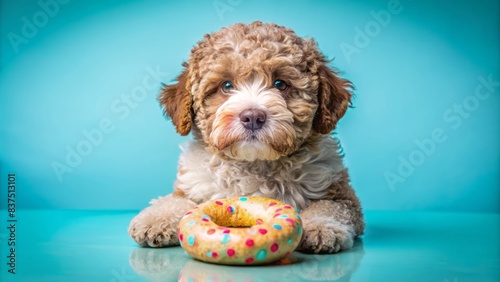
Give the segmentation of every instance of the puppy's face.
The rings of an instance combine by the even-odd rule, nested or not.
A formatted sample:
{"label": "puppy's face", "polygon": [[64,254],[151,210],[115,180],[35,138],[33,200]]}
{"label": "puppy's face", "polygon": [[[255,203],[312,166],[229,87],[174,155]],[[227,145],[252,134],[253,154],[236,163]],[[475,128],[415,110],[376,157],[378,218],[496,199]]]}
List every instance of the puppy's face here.
{"label": "puppy's face", "polygon": [[292,153],[296,150],[313,134],[328,134],[333,130],[337,122],[344,114],[350,102],[351,94],[349,90],[351,84],[346,80],[339,78],[335,72],[326,66],[326,59],[318,50],[314,41],[301,39],[289,29],[272,24],[264,24],[256,22],[249,25],[240,24],[231,26],[211,35],[206,35],[191,52],[190,58],[176,84],[167,86],[160,95],[159,99],[180,134],[185,135],[192,130],[195,138],[204,143],[209,151],[234,159],[250,161],[259,160],[274,160]]}

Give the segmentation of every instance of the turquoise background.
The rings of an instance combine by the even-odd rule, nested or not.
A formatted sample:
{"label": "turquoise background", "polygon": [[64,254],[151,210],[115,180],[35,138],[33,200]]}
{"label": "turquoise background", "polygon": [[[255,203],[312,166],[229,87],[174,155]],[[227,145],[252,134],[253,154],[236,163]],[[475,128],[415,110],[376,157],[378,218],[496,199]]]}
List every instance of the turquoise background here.
{"label": "turquoise background", "polygon": [[[171,192],[176,173],[179,145],[189,139],[177,135],[169,120],[165,120],[156,99],[161,82],[168,83],[176,77],[191,48],[203,35],[233,23],[257,20],[288,26],[301,35],[315,38],[321,49],[356,87],[355,107],[349,111],[336,130],[343,146],[353,184],[366,210],[422,210],[499,212],[499,86],[480,87],[482,78],[499,82],[499,7],[497,1],[399,1],[325,1],[82,1],[10,1],[1,1],[0,140],[0,197],[6,199],[7,173],[16,173],[18,207],[28,209],[44,208],[97,209],[141,209],[152,198]],[[55,161],[65,166],[68,152],[78,147],[85,148],[81,161],[73,158],[73,168],[58,178],[53,167]],[[159,79],[151,78],[150,69],[159,71]],[[101,137],[94,131],[101,126],[104,130]],[[481,100],[475,96],[478,86],[480,90]],[[0,207],[5,209],[6,201],[1,200]]]}

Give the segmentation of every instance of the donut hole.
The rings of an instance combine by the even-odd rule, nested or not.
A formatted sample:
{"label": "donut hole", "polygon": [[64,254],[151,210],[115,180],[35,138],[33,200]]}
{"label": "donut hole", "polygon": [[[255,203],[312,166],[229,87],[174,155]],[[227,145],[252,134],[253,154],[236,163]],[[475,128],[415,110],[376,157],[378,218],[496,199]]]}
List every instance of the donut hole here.
{"label": "donut hole", "polygon": [[204,214],[208,215],[213,223],[219,226],[234,228],[249,228],[257,224],[262,223],[261,218],[265,218],[266,215],[260,213],[255,211],[250,212],[245,209],[239,208],[235,212],[231,213],[221,207],[213,207],[209,208],[206,208],[203,210]]}

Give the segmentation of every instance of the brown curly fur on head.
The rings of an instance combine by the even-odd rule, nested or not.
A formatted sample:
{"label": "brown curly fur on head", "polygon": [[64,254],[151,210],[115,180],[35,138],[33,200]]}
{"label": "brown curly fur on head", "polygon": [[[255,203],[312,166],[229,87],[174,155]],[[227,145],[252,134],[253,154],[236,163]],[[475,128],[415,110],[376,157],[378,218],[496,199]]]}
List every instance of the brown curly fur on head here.
{"label": "brown curly fur on head", "polygon": [[[337,72],[327,66],[328,61],[320,52],[314,40],[298,37],[292,30],[278,25],[255,22],[249,24],[236,24],[207,35],[192,49],[190,57],[176,83],[165,88],[158,99],[180,134],[187,135],[192,129],[195,139],[205,143],[208,149],[214,152],[221,152],[225,150],[226,155],[238,154],[239,147],[234,144],[246,138],[241,130],[231,130],[231,120],[239,109],[222,106],[232,99],[220,91],[221,84],[226,81],[232,82],[237,90],[254,91],[268,90],[266,96],[275,94],[271,102],[260,105],[247,101],[250,107],[262,107],[269,116],[269,132],[273,132],[272,136],[261,134],[257,139],[270,145],[264,158],[274,159],[292,153],[310,136],[315,134],[329,134],[335,127],[337,122],[344,114],[351,100],[351,83],[339,77]],[[271,88],[276,79],[284,80],[290,87],[283,93]],[[253,90],[246,87],[253,83],[260,83]],[[224,134],[215,134],[216,130],[223,130]]]}

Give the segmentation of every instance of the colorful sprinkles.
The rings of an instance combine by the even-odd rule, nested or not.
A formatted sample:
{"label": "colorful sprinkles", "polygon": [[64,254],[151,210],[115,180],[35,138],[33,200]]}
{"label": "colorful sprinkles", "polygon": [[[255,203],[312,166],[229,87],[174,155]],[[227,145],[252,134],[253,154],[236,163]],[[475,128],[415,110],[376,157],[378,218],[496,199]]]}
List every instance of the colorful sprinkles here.
{"label": "colorful sprinkles", "polygon": [[228,249],[226,252],[228,256],[229,257],[230,257],[234,256],[236,252],[235,251],[234,249]]}
{"label": "colorful sprinkles", "polygon": [[257,260],[262,260],[266,259],[267,255],[267,254],[266,250],[262,249],[261,249],[257,252],[256,257]]}
{"label": "colorful sprinkles", "polygon": [[[265,264],[281,259],[295,249],[300,241],[302,233],[301,221],[298,210],[279,201],[257,196],[241,197],[215,200],[207,202],[184,214],[180,222],[178,231],[180,244],[188,254],[198,259],[214,263],[243,265],[241,264]],[[268,213],[260,213],[253,218],[247,218],[242,220],[253,222],[255,225],[245,228],[220,226],[216,224],[223,217],[229,217],[239,219],[244,215],[251,213],[256,210],[261,210],[261,208],[254,208],[253,205],[261,205]]]}
{"label": "colorful sprinkles", "polygon": [[195,243],[195,236],[192,234],[188,236],[187,241],[190,246],[193,246]]}
{"label": "colorful sprinkles", "polygon": [[279,247],[277,243],[273,243],[270,248],[271,252],[275,252],[278,251]]}
{"label": "colorful sprinkles", "polygon": [[224,234],[221,239],[221,241],[220,239],[221,243],[226,244],[230,241],[231,238],[229,234]]}

